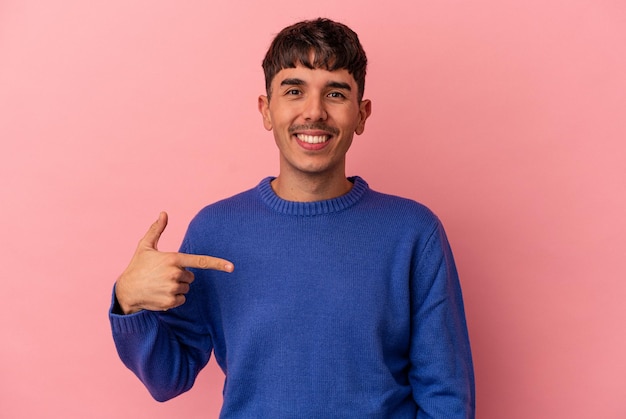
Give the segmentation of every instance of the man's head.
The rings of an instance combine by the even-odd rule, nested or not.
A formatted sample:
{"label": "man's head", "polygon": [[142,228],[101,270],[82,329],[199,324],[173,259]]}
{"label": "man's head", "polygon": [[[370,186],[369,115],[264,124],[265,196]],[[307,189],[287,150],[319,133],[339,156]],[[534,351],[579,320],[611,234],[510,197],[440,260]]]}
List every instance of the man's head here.
{"label": "man's head", "polygon": [[287,68],[294,68],[299,65],[312,69],[322,69],[330,71],[345,69],[354,77],[358,87],[358,100],[362,99],[364,93],[367,58],[356,33],[346,26],[328,19],[319,18],[315,20],[300,22],[285,28],[275,37],[263,61],[267,96],[272,97],[271,84],[274,77],[280,70]]}

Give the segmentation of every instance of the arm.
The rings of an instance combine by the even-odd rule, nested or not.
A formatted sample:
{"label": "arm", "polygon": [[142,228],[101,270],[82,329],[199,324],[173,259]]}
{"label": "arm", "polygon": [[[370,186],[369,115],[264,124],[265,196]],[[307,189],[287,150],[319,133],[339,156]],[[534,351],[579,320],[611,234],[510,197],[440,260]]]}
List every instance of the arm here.
{"label": "arm", "polygon": [[167,224],[167,215],[163,212],[139,243],[138,247],[129,265],[119,278],[114,288],[112,306],[109,314],[113,336],[119,355],[125,365],[139,377],[155,399],[162,401],[175,397],[191,388],[198,373],[208,362],[212,346],[206,324],[198,307],[198,296],[202,291],[202,284],[194,285],[194,291],[190,292],[194,276],[187,268],[217,269],[229,272],[233,271],[233,265],[225,260],[202,255],[194,255],[183,253],[164,253],[157,250],[158,241]]}
{"label": "arm", "polygon": [[166,312],[158,312],[146,310],[128,315],[114,313],[115,298],[109,315],[114,342],[121,360],[144,384],[154,399],[164,401],[177,396],[188,390],[193,386],[196,376],[209,360],[212,344],[206,326],[201,322],[193,322],[196,317],[193,291],[183,306]]}
{"label": "arm", "polygon": [[409,376],[412,385],[414,398],[419,407],[418,418],[422,419],[439,418],[456,418],[473,419],[475,414],[475,395],[472,359],[460,285],[452,254],[442,225],[438,222],[418,258],[411,282],[412,308],[411,366]]}

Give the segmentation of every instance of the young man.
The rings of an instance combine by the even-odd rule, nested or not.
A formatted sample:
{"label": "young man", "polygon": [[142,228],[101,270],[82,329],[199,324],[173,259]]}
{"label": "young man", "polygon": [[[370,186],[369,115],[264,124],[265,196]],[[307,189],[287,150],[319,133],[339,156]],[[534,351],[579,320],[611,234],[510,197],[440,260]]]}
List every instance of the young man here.
{"label": "young man", "polygon": [[414,201],[374,192],[361,177],[346,178],[345,158],[355,133],[361,134],[371,110],[370,100],[363,100],[366,57],[355,33],[342,24],[323,19],[298,23],[279,32],[263,61],[267,95],[259,97],[258,106],[266,129],[272,131],[280,154],[280,175],[263,179],[255,188],[204,208],[191,222],[179,253],[160,253],[156,244],[168,221],[163,212],[141,241],[135,255],[116,283],[110,316],[114,339],[123,362],[138,376],[157,400],[166,400],[190,389],[212,352],[226,376],[222,414],[223,418],[474,418],[474,384],[472,362],[460,287],[453,259],[441,222],[428,209]]}

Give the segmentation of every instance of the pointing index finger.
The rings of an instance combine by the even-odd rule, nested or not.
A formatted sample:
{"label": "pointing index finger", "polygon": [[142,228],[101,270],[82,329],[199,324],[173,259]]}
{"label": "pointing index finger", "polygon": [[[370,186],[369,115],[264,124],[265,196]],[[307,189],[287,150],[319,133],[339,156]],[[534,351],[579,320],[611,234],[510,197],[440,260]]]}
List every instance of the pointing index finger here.
{"label": "pointing index finger", "polygon": [[189,254],[183,253],[177,253],[178,260],[181,267],[189,268],[208,269],[217,270],[231,273],[234,269],[234,265],[230,261],[220,258],[204,255]]}

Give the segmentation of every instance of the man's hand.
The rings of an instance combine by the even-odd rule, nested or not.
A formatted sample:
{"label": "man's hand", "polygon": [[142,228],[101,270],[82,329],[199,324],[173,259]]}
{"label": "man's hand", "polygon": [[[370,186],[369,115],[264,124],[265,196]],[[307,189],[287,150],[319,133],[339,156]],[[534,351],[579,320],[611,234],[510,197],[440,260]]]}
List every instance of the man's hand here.
{"label": "man's hand", "polygon": [[157,248],[159,238],[167,226],[167,214],[163,212],[140,241],[136,251],[130,263],[117,281],[115,291],[117,299],[121,308],[125,314],[129,314],[144,310],[162,311],[182,305],[185,301],[185,295],[194,279],[194,274],[184,268],[196,268],[220,270],[226,272],[232,272],[234,268],[233,264],[226,260],[209,256],[170,252],[160,252]]}

